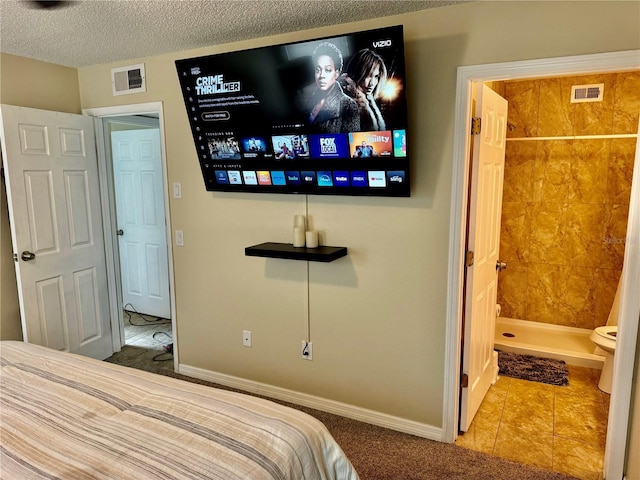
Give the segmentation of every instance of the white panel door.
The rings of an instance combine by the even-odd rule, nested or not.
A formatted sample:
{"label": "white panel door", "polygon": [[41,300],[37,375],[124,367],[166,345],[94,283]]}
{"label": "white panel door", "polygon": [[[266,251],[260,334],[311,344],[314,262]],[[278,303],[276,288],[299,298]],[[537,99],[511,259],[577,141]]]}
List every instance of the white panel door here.
{"label": "white panel door", "polygon": [[462,376],[467,375],[467,386],[462,388],[460,431],[467,431],[490,386],[493,377],[492,366],[496,311],[499,250],[505,151],[506,127],[508,102],[485,85],[477,84],[476,89],[476,117],[481,117],[481,132],[474,140],[471,176],[471,188],[469,200],[468,250],[475,252],[473,265],[467,268]]}
{"label": "white panel door", "polygon": [[15,260],[24,339],[28,342],[101,359],[109,357],[113,352],[111,337],[97,160],[93,123],[91,118],[64,113],[1,105],[1,134],[13,248]]}
{"label": "white panel door", "polygon": [[142,129],[138,130],[112,131],[111,136],[119,243],[123,299],[124,306],[138,312],[163,318],[171,318],[168,274],[168,260],[163,182],[159,129]]}

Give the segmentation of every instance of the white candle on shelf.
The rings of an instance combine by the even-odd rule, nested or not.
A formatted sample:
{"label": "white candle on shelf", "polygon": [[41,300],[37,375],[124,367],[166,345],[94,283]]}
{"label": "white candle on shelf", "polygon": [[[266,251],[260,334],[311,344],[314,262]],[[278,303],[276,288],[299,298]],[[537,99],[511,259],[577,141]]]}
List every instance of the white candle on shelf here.
{"label": "white candle on shelf", "polygon": [[293,234],[293,246],[296,247],[304,247],[305,245],[305,232],[303,228],[304,227],[294,227]]}
{"label": "white candle on shelf", "polygon": [[307,231],[306,234],[306,244],[307,248],[317,248],[318,246],[318,232],[316,231]]}
{"label": "white candle on shelf", "polygon": [[306,229],[306,219],[304,215],[295,215],[294,218],[294,228],[297,227],[302,227],[304,232]]}

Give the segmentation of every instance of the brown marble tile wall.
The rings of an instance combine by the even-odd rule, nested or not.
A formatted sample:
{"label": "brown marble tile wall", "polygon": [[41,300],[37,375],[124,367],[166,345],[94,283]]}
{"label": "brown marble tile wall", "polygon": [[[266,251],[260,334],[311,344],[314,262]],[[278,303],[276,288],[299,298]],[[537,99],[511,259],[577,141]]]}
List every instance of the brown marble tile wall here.
{"label": "brown marble tile wall", "polygon": [[[501,233],[500,258],[508,263],[508,269],[500,273],[498,299],[505,317],[591,329],[606,323],[622,268],[636,139],[615,139],[507,141]],[[640,71],[495,83],[493,88],[509,101],[508,121],[515,127],[507,133],[507,138],[637,133],[640,110]],[[595,103],[570,103],[571,85],[604,83],[604,101]]]}

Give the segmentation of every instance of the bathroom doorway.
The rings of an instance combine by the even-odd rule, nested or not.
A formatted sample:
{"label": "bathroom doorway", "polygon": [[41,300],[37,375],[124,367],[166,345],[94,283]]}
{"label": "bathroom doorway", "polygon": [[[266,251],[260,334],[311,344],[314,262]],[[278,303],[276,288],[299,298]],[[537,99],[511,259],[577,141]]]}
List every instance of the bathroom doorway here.
{"label": "bathroom doorway", "polygon": [[[512,63],[460,68],[458,78],[458,106],[456,124],[456,140],[454,148],[455,158],[459,160],[454,169],[451,249],[453,258],[450,264],[450,287],[452,292],[459,292],[450,296],[448,325],[449,369],[447,376],[450,398],[444,399],[448,409],[445,413],[443,439],[456,439],[457,406],[459,375],[460,307],[461,299],[460,295],[464,268],[464,231],[466,220],[466,178],[469,140],[466,133],[469,126],[468,113],[470,109],[470,86],[472,82],[479,82],[548,77],[622,71],[638,69],[637,52],[616,53]],[[631,359],[629,368],[618,357],[616,375],[623,379],[614,386],[609,424],[610,428],[607,443],[605,461],[605,474],[614,477],[623,466],[629,409],[628,402],[631,394],[630,385],[633,372],[633,358],[636,347],[634,334],[624,338],[630,349],[623,354]],[[627,321],[625,316],[625,327],[633,331],[637,330],[637,314]],[[628,249],[633,250],[629,256],[636,255],[637,245],[630,245]],[[625,300],[633,308],[637,308],[630,298]],[[630,275],[624,277],[634,281]]]}
{"label": "bathroom doorway", "polygon": [[[637,141],[637,106],[640,101],[640,70],[584,75],[512,80],[493,82],[492,88],[509,101],[509,122],[502,209],[500,258],[510,266],[499,275],[498,300],[503,316],[497,320],[496,348],[543,357],[559,358],[568,362],[569,384],[566,388],[536,385],[503,377],[491,389],[470,429],[455,442],[459,445],[583,478],[602,476],[610,397],[597,388],[603,361],[596,364],[590,333],[597,327],[607,324],[617,325],[617,316],[610,316],[622,271],[634,159]],[[598,89],[601,95],[588,102],[573,102],[570,94],[580,88]],[[527,333],[545,327],[543,339],[527,338]],[[499,338],[501,330],[517,335],[515,342]]]}
{"label": "bathroom doorway", "polygon": [[[499,192],[480,197],[501,199],[500,259],[509,268],[491,276],[498,279],[498,301],[509,320],[547,328],[542,339],[566,344],[557,353],[574,351],[573,355],[592,355],[594,347],[588,336],[595,327],[607,323],[606,312],[595,312],[595,300],[601,300],[610,310],[621,271],[622,258],[605,257],[601,240],[604,218],[611,218],[611,210],[623,204],[621,238],[625,236],[630,187],[617,182],[617,169],[609,173],[609,158],[626,159],[625,170],[632,172],[636,139],[602,137],[566,140],[562,133],[583,134],[580,119],[601,108],[593,103],[573,106],[559,97],[573,85],[597,80],[594,76],[494,82],[490,87],[509,102],[508,130],[503,189],[498,183]],[[569,386],[557,386],[514,379],[501,375],[497,383],[491,386],[472,422],[467,425],[462,395],[460,429],[466,431],[455,441],[458,446],[581,478],[598,478],[602,473],[610,396],[597,389],[601,363],[589,367],[580,365],[580,359],[567,354],[564,359],[569,362]],[[607,73],[596,78],[608,85],[605,108],[614,113],[613,98],[620,99],[630,74]],[[548,345],[531,343],[527,354],[549,358]],[[609,153],[612,142],[621,142],[628,147],[627,155]],[[527,329],[509,329],[515,334],[518,348],[529,339],[523,336]],[[589,122],[590,131],[609,134],[612,127],[610,121],[601,129]],[[496,337],[496,349],[508,351],[510,345]],[[579,245],[587,252],[579,256],[573,243],[583,240]],[[467,271],[475,278],[479,262]],[[500,317],[495,331],[500,332],[503,321]],[[474,163],[472,176],[480,177]],[[470,220],[470,235],[476,230]],[[573,331],[585,332],[579,338]],[[605,204],[610,213],[604,216]],[[640,81],[637,72],[633,80]]]}

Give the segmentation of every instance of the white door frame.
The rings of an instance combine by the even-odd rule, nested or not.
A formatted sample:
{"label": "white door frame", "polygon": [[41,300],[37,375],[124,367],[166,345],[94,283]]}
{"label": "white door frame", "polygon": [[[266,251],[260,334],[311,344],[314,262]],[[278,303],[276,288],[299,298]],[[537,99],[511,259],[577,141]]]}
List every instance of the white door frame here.
{"label": "white door frame", "polygon": [[176,322],[175,297],[171,227],[169,203],[169,194],[165,142],[163,108],[162,102],[152,102],[147,103],[83,109],[83,114],[96,117],[96,126],[99,131],[96,136],[98,151],[98,156],[105,237],[105,252],[107,260],[110,303],[113,312],[120,312],[119,316],[112,316],[112,337],[114,345],[114,351],[119,351],[124,343],[122,328],[122,296],[119,277],[119,259],[116,241],[115,204],[110,186],[111,158],[107,153],[102,123],[102,118],[150,114],[157,115],[159,120],[161,155],[163,178],[163,188],[165,208],[170,299],[171,303],[171,312],[174,370],[178,370],[179,362]]}
{"label": "white door frame", "polygon": [[[454,136],[450,233],[448,270],[444,397],[442,441],[453,442],[457,437],[459,406],[460,364],[462,329],[462,301],[468,196],[468,183],[472,95],[472,83],[480,82],[586,74],[640,69],[640,50],[627,51],[536,60],[511,62],[459,67],[457,77]],[[624,466],[634,364],[639,319],[637,313],[637,301],[623,292],[640,292],[640,275],[630,270],[639,268],[630,262],[640,258],[640,243],[636,240],[626,242],[623,285],[621,303],[621,312],[633,312],[635,307],[636,315],[626,315],[620,326],[620,335],[625,341],[624,348],[618,348],[615,355],[614,378],[610,407],[604,470],[604,478],[622,479]],[[640,221],[628,223],[627,238],[634,239],[640,238]],[[637,145],[633,190],[638,192],[640,178],[639,149]],[[640,195],[631,195],[630,212],[640,212]]]}

